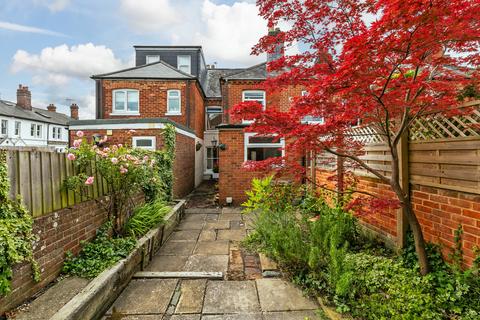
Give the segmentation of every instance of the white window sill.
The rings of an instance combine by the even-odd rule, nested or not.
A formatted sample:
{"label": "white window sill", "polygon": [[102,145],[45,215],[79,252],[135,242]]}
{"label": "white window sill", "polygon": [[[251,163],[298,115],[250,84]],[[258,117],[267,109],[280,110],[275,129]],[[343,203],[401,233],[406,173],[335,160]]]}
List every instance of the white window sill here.
{"label": "white window sill", "polygon": [[138,112],[113,112],[111,113],[110,114],[110,115],[115,116],[140,116],[140,113]]}
{"label": "white window sill", "polygon": [[179,113],[172,113],[168,112],[164,114],[166,115],[164,116],[180,116],[183,114]]}

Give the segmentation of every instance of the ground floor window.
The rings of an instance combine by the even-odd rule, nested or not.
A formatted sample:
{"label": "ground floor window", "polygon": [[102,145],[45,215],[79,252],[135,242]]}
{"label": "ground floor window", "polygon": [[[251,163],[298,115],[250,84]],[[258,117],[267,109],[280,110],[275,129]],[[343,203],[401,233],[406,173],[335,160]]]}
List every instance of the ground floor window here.
{"label": "ground floor window", "polygon": [[156,137],[152,136],[150,137],[133,137],[132,140],[132,146],[136,148],[145,149],[155,151],[156,149]]}
{"label": "ground floor window", "polygon": [[255,133],[245,133],[245,161],[260,161],[275,157],[279,157],[284,155],[284,139],[279,139],[273,136],[256,135]]}
{"label": "ground floor window", "polygon": [[216,147],[207,147],[207,170],[214,172],[218,172],[218,160],[219,162],[218,155],[218,148]]}

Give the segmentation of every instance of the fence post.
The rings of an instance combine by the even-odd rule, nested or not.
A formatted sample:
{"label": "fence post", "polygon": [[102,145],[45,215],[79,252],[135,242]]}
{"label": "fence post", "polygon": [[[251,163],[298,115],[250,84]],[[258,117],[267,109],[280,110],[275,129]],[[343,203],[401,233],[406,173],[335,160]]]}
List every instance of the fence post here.
{"label": "fence post", "polygon": [[[400,139],[398,145],[399,167],[400,185],[409,198],[410,197],[409,178],[409,130],[405,130]],[[401,208],[397,210],[397,246],[399,249],[404,247],[406,243],[406,235],[408,228],[408,222],[406,218],[405,210]]]}

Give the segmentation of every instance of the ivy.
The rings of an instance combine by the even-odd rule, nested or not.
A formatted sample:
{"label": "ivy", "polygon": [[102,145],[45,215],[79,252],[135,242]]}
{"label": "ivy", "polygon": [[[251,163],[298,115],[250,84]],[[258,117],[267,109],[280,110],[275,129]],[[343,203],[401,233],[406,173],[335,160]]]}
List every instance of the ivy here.
{"label": "ivy", "polygon": [[33,277],[35,281],[39,281],[40,277],[39,268],[33,257],[33,250],[32,245],[36,238],[32,233],[33,219],[24,206],[18,201],[12,201],[9,197],[10,186],[8,176],[5,151],[0,151],[0,295],[7,295],[11,290],[11,282],[13,275],[13,267],[17,264],[26,261],[31,262]]}

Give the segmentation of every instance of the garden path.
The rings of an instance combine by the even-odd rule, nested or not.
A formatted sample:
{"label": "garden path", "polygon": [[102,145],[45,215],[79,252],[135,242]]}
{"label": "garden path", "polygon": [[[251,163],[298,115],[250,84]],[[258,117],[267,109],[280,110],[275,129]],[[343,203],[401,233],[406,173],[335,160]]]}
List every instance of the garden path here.
{"label": "garden path", "polygon": [[[222,208],[206,207],[201,204],[197,191],[195,206],[187,209],[186,215],[170,238],[164,245],[145,271],[151,272],[148,278],[140,274],[134,278],[107,313],[103,319],[144,320],[266,320],[293,320],[318,319],[315,312],[319,307],[316,301],[304,297],[301,291],[290,283],[280,278],[267,278],[262,275],[275,276],[275,273],[262,274],[258,256],[247,252],[240,247],[240,242],[252,228],[247,215],[242,215],[239,208]],[[180,272],[168,277],[160,272]],[[203,276],[202,272],[207,272],[207,278],[197,278]],[[206,198],[212,193],[204,193]]]}

